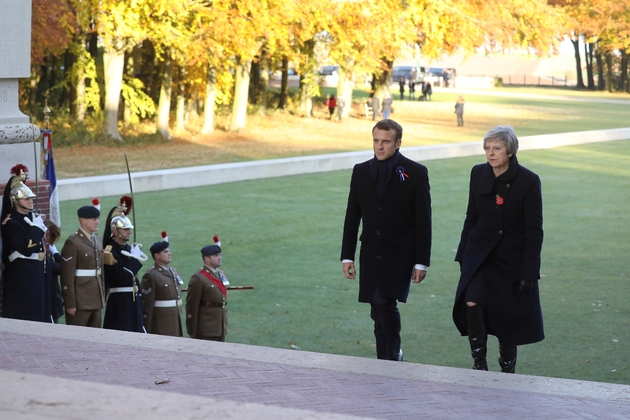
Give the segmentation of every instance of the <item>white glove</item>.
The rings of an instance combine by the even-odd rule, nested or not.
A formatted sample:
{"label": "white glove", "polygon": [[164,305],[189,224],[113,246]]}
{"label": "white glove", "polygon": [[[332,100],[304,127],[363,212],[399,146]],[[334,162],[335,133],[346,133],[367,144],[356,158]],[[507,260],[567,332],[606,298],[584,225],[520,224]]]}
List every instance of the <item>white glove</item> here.
{"label": "white glove", "polygon": [[44,223],[43,219],[41,215],[37,215],[35,216],[34,216],[32,222],[31,219],[27,216],[24,217],[25,222],[31,226],[33,226],[37,227],[43,231],[44,233],[48,230]]}
{"label": "white glove", "polygon": [[134,258],[142,262],[148,261],[148,257],[143,253],[141,249],[142,245],[140,244],[132,244],[130,252],[124,250],[120,253],[126,256]]}
{"label": "white glove", "polygon": [[45,232],[48,230],[45,224],[44,223],[44,218],[39,214],[35,216],[34,217],[33,221],[35,225],[43,231]]}
{"label": "white glove", "polygon": [[54,244],[50,244],[49,246],[49,250],[51,254],[53,256],[59,252]]}
{"label": "white glove", "polygon": [[132,257],[137,258],[135,259],[140,259],[142,255],[141,246],[142,245],[137,244],[133,244],[131,247],[131,251]]}

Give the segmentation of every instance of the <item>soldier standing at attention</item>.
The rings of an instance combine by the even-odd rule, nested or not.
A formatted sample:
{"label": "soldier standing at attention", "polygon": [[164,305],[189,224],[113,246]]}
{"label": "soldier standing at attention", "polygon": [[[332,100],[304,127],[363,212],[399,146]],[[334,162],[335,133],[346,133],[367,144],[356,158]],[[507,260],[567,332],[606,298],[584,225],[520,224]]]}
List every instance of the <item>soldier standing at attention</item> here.
{"label": "soldier standing at attention", "polygon": [[23,164],[18,164],[11,169],[12,176],[7,183],[3,197],[1,221],[2,253],[2,261],[5,266],[3,273],[4,294],[3,299],[3,317],[8,318],[44,322],[52,322],[50,307],[50,286],[46,276],[45,251],[45,240],[44,236],[47,230],[42,216],[38,214],[33,208],[36,195],[25,185],[28,170]]}
{"label": "soldier standing at attention", "polygon": [[142,265],[148,258],[141,250],[141,245],[134,243],[130,246],[127,242],[131,239],[131,231],[134,227],[126,215],[131,209],[131,199],[125,195],[121,200],[121,205],[113,208],[110,212],[105,230],[104,247],[104,272],[105,280],[109,293],[106,306],[103,328],[135,332],[145,332],[143,322],[142,297],[139,291],[137,275]]}
{"label": "soldier standing at attention", "polygon": [[162,232],[163,240],[152,245],[150,249],[150,253],[154,260],[154,265],[143,275],[141,283],[141,290],[143,297],[144,326],[148,333],[172,336],[182,336],[181,310],[181,287],[183,283],[176,269],[168,265],[172,262],[168,239],[166,232]]}
{"label": "soldier standing at attention", "polygon": [[80,228],[66,240],[61,252],[61,285],[66,317],[66,324],[101,328],[101,311],[104,306],[105,298],[103,275],[102,243],[97,234],[99,224],[100,210],[93,206],[83,206],[77,210]]}
{"label": "soldier standing at attention", "polygon": [[227,309],[227,287],[229,283],[223,272],[219,268],[222,264],[222,259],[219,238],[215,236],[215,244],[203,247],[201,251],[204,267],[191,277],[189,282],[186,303],[187,320],[186,321],[188,334],[193,338],[217,341],[224,341],[228,326]]}

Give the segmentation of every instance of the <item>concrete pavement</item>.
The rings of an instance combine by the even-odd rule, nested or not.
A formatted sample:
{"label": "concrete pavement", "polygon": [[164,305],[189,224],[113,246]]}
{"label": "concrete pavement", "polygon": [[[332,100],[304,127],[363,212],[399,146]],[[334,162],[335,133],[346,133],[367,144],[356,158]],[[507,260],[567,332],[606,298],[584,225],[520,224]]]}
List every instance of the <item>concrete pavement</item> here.
{"label": "concrete pavement", "polygon": [[0,419],[82,418],[208,418],[212,416],[240,419],[342,419],[359,417],[385,419],[630,419],[630,386],[451,368],[227,343],[206,342],[198,340],[0,319]]}

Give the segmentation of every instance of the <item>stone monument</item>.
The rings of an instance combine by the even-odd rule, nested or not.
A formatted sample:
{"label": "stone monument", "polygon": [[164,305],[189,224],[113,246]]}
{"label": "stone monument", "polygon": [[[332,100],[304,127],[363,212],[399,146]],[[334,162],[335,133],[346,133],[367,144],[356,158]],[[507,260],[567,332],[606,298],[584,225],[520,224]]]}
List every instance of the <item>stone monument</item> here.
{"label": "stone monument", "polygon": [[[30,77],[31,32],[32,0],[0,0],[0,188],[0,193],[4,193],[5,184],[11,176],[10,170],[16,163],[21,163],[29,167],[29,177],[32,182],[26,183],[38,196],[37,201],[43,200],[48,201],[48,197],[45,193],[48,189],[48,181],[37,182],[37,190],[33,188],[35,178],[41,178],[41,166],[40,162],[41,146],[36,140],[40,137],[40,129],[31,122],[29,117],[23,114],[19,108],[19,90],[18,79]],[[2,278],[0,270],[0,313],[2,305]],[[2,250],[2,243],[0,239],[0,254]],[[0,211],[3,204],[0,199]]]}

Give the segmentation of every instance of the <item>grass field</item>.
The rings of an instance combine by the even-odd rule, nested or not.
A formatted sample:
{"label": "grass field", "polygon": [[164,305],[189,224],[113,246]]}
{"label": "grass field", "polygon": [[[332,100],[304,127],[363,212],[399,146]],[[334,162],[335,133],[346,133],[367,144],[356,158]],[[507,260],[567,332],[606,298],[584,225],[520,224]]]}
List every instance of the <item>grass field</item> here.
{"label": "grass field", "polygon": [[[325,173],[263,180],[136,194],[138,240],[148,248],[164,229],[169,233],[174,264],[186,280],[201,264],[199,249],[219,233],[223,244],[224,268],[233,285],[254,284],[254,290],[229,292],[230,333],[227,341],[284,348],[295,346],[305,350],[374,358],[373,337],[368,305],[357,303],[357,283],[343,279],[339,259],[341,232],[351,171]],[[628,215],[630,178],[630,140],[518,153],[521,163],[540,174],[543,183],[545,230],[541,287],[541,294],[547,339],[543,342],[519,348],[518,373],[630,384],[628,283],[630,279]],[[58,178],[125,172],[123,152],[127,154],[133,171],[370,149],[372,121],[360,116],[368,91],[355,89],[352,116],[339,125],[328,120],[323,98],[333,92],[325,88],[311,119],[299,118],[286,111],[274,111],[266,117],[249,116],[247,128],[237,133],[226,132],[227,116],[219,109],[216,133],[200,137],[193,124],[168,142],[148,133],[147,126],[124,130],[127,139],[122,143],[101,139],[86,130],[81,132],[59,124],[55,127],[55,154]],[[431,102],[395,100],[393,117],[405,127],[403,147],[478,140],[495,124],[512,124],[520,136],[527,135],[625,127],[628,104],[619,103],[594,103],[519,96],[536,94],[625,100],[624,96],[557,89],[507,88],[495,90],[508,95],[466,94],[465,127],[456,128],[453,107],[458,91],[436,91]],[[459,273],[453,259],[464,215],[470,167],[484,159],[480,156],[427,162],[432,186],[434,235],[432,262],[427,280],[412,287],[408,305],[402,305],[404,358],[411,362],[469,368],[471,363],[466,339],[459,336],[449,316]],[[62,202],[63,239],[76,228],[76,208],[87,203],[83,201]],[[498,371],[496,341],[490,340],[490,368]],[[117,197],[101,197],[104,212],[116,203]]]}
{"label": "grass field", "polygon": [[[230,330],[227,341],[283,348],[298,347],[303,350],[374,358],[373,335],[368,305],[357,303],[357,283],[343,278],[339,257],[342,225],[351,171],[336,172],[278,178],[156,192],[136,194],[138,240],[148,246],[159,239],[160,230],[168,231],[174,263],[186,280],[201,264],[199,250],[217,233],[223,242],[224,269],[233,285],[255,285],[254,290],[229,292]],[[630,225],[628,221],[630,165],[630,140],[518,153],[520,162],[540,175],[543,185],[545,242],[543,248],[541,295],[547,337],[543,342],[519,348],[517,373],[630,384],[628,284],[630,280],[629,251]],[[432,187],[434,234],[432,262],[426,281],[412,287],[409,303],[400,306],[403,318],[402,347],[409,362],[470,368],[471,362],[466,338],[460,337],[451,320],[451,309],[459,271],[453,260],[465,212],[469,171],[471,166],[484,160],[481,156],[427,162]],[[302,132],[308,132],[312,125],[331,127],[320,137],[335,140],[341,149],[348,139],[338,132],[340,125],[316,119],[303,122]],[[90,200],[62,202],[63,238],[75,228],[76,209]],[[351,122],[362,132],[350,149],[369,147],[371,122],[359,120]],[[479,137],[490,126],[472,122],[462,138]],[[541,109],[562,109],[562,103],[529,104],[541,118],[546,115]],[[498,370],[496,340],[490,340],[489,357],[491,370]],[[440,126],[445,141],[454,141],[453,128],[445,121]],[[578,106],[582,120],[604,107]],[[395,110],[405,126],[420,127],[424,122],[405,123],[404,105]],[[424,132],[411,130],[404,137],[407,146],[416,137],[424,139]],[[115,204],[116,197],[100,198],[105,211]],[[579,122],[556,119],[568,131]],[[471,96],[467,120],[474,120],[474,101]],[[512,107],[520,98],[505,104],[496,103],[496,109]],[[615,113],[622,122],[620,107],[610,107],[607,112]],[[523,124],[516,132],[522,135],[533,122]],[[426,105],[448,107],[451,101]],[[576,114],[576,106],[562,115]],[[554,124],[544,120],[547,130]]]}
{"label": "grass field", "polygon": [[[298,118],[288,111],[270,111],[267,117],[248,116],[248,126],[236,134],[225,131],[228,122],[226,110],[218,109],[215,134],[200,136],[193,118],[185,132],[173,133],[173,140],[166,141],[153,134],[154,127],[141,126],[121,129],[125,139],[123,143],[102,138],[89,129],[81,130],[73,129],[66,120],[53,121],[56,166],[58,178],[66,178],[126,172],[123,153],[127,154],[133,171],[140,171],[241,161],[255,160],[370,149],[371,145],[370,131],[374,123],[361,114],[369,92],[361,89],[354,90],[351,117],[338,124],[328,120],[328,111],[324,104],[324,98],[334,91],[325,87],[321,97],[316,99],[313,118]],[[557,89],[504,88],[493,90],[509,96],[495,96],[488,93],[466,94],[465,117],[466,126],[457,128],[453,107],[458,94],[456,90],[436,91],[431,102],[411,101],[399,101],[397,92],[393,91],[395,112],[391,117],[401,123],[405,130],[402,147],[473,141],[480,139],[489,128],[500,123],[513,125],[520,136],[623,127],[627,126],[627,106],[620,103],[594,103],[524,97],[518,95],[525,94],[557,95],[588,99],[596,98],[623,99],[625,96]]]}

